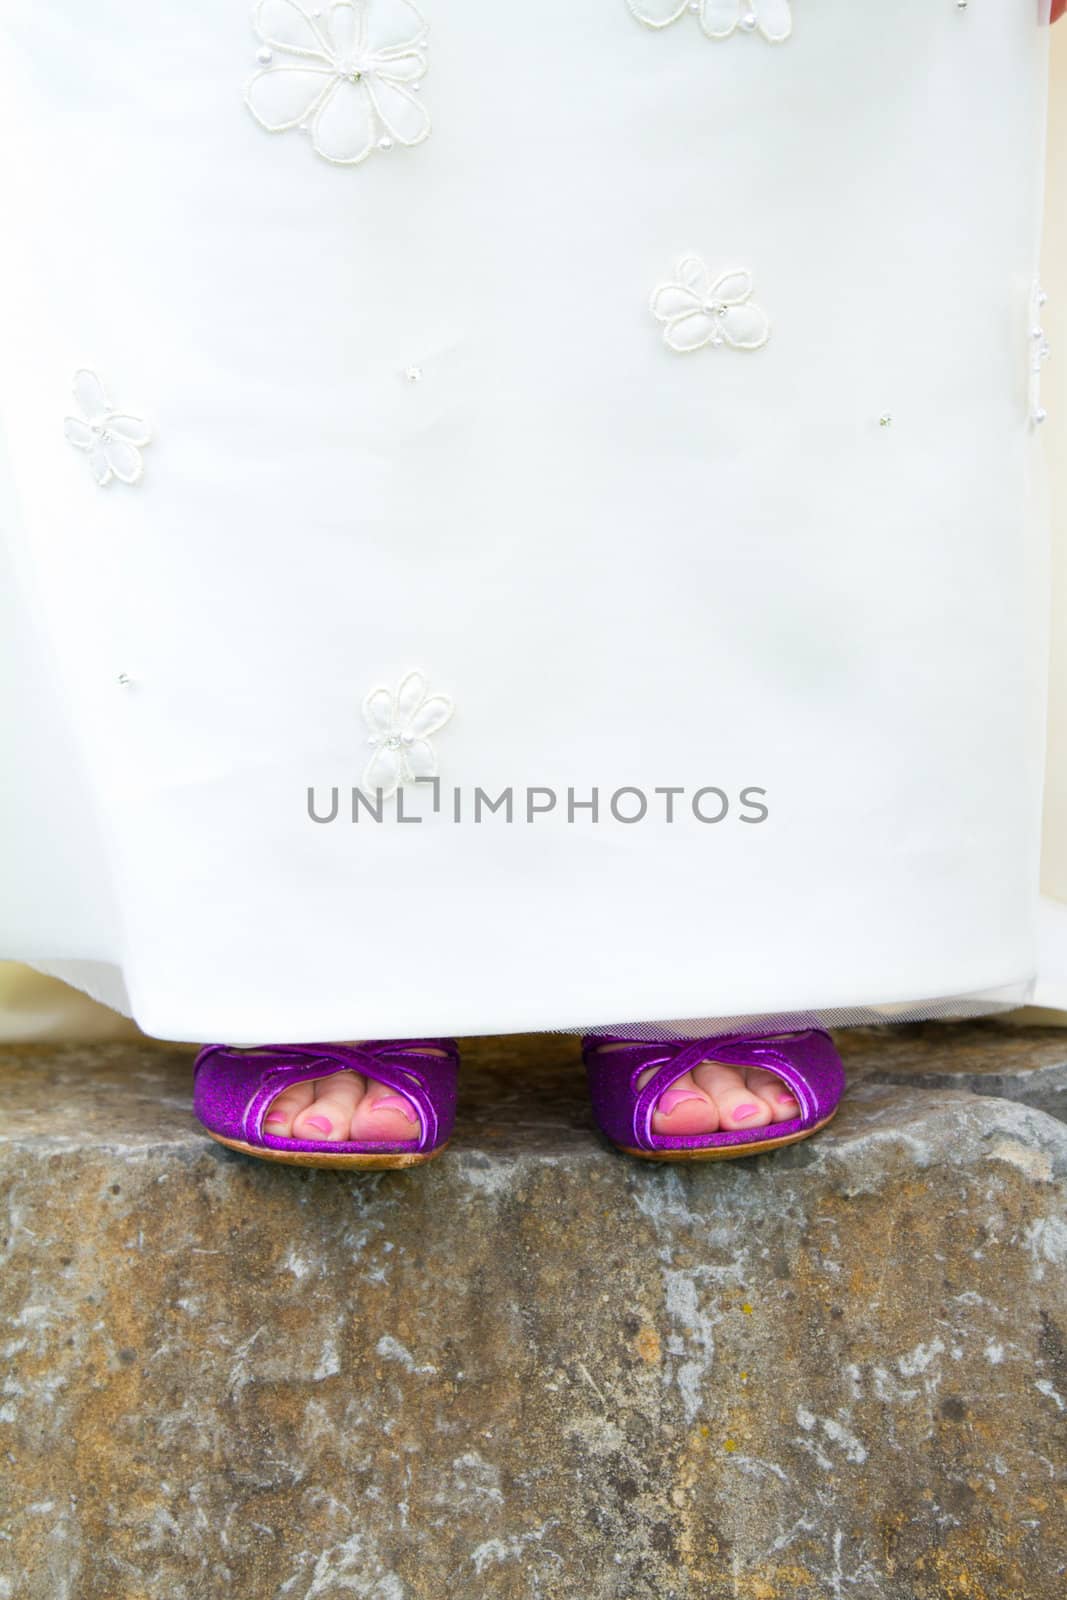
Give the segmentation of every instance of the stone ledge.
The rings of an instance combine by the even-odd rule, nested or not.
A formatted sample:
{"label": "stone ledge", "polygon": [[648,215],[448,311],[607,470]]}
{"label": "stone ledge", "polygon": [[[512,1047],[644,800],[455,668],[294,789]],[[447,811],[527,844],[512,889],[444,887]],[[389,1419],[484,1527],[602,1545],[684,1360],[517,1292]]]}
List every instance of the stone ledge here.
{"label": "stone ledge", "polygon": [[1067,1524],[1056,1484],[1067,1395],[1064,1345],[1067,1128],[1023,1100],[1061,1093],[1067,1035],[975,1024],[844,1035],[852,1088],[836,1124],[819,1139],[751,1162],[685,1168],[638,1165],[614,1154],[591,1130],[572,1040],[550,1037],[472,1043],[455,1143],[438,1161],[413,1173],[346,1176],[258,1165],[204,1140],[188,1116],[189,1051],[148,1045],[15,1050],[0,1058],[0,1178],[8,1208],[0,1281],[0,1451],[8,1452],[0,1505],[0,1600],[323,1600],[438,1600],[454,1591],[483,1600],[1060,1600]]}
{"label": "stone ledge", "polygon": [[1067,1029],[1054,1027],[1013,1028],[1005,1023],[983,1022],[949,1026],[932,1022],[893,1029],[860,1029],[838,1037],[853,1082],[861,1078],[922,1088],[966,1088],[975,1094],[991,1095],[1025,1104],[1067,1121]]}

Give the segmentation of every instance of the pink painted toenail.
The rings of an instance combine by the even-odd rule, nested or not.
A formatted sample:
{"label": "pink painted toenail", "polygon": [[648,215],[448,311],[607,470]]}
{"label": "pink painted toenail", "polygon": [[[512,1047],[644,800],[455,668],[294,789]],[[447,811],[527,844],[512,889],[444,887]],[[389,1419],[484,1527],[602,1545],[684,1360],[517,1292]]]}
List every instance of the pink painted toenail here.
{"label": "pink painted toenail", "polygon": [[660,1097],[656,1109],[666,1115],[671,1115],[679,1105],[686,1101],[693,1100],[702,1100],[702,1096],[694,1091],[667,1089]]}
{"label": "pink painted toenail", "polygon": [[399,1111],[410,1123],[418,1121],[417,1114],[409,1101],[397,1094],[384,1096],[378,1099],[372,1107],[372,1111],[391,1110]]}
{"label": "pink painted toenail", "polygon": [[746,1103],[735,1108],[733,1114],[736,1119],[746,1119],[759,1112],[759,1108],[756,1104]]}
{"label": "pink painted toenail", "polygon": [[267,1116],[265,1120],[267,1124],[274,1123],[280,1123],[284,1124],[288,1119],[282,1114],[272,1114]]}
{"label": "pink painted toenail", "polygon": [[792,1101],[796,1098],[794,1095],[788,1092],[778,1092],[775,1098],[780,1102],[787,1102]]}
{"label": "pink painted toenail", "polygon": [[327,1119],[320,1116],[308,1116],[305,1120],[307,1125],[326,1134],[332,1132],[332,1123]]}

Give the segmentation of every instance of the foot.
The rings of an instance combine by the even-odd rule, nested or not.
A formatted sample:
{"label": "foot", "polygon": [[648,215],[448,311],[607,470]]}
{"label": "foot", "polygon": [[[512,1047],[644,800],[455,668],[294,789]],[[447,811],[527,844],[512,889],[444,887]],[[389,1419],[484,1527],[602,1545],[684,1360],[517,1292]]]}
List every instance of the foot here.
{"label": "foot", "polygon": [[[263,1122],[264,1132],[274,1137],[319,1142],[393,1142],[415,1140],[420,1136],[420,1120],[412,1102],[394,1089],[348,1070],[290,1087],[279,1094],[269,1106]],[[443,1055],[442,1051],[434,1050],[427,1053]]]}
{"label": "foot", "polygon": [[[742,1069],[708,1059],[680,1078],[661,1095],[652,1119],[653,1133],[669,1136],[693,1136],[723,1131],[748,1130],[791,1121],[800,1115],[799,1103],[783,1081],[764,1069]],[[657,1070],[650,1069],[639,1077],[638,1084],[642,1088]]]}

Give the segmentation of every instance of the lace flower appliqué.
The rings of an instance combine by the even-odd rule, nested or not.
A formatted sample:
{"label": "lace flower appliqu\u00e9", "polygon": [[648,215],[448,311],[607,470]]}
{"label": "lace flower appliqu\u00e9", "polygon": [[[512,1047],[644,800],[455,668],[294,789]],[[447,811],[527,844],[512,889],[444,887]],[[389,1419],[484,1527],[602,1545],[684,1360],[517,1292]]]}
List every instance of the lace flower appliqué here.
{"label": "lace flower appliqu\u00e9", "polygon": [[437,775],[436,753],[428,740],[451,720],[454,709],[452,700],[443,694],[428,695],[425,677],[413,671],[404,678],[395,694],[386,688],[377,688],[368,695],[363,704],[363,715],[370,734],[369,743],[374,749],[363,774],[362,789],[368,796],[380,790],[384,798],[392,796],[398,788],[421,778],[431,778]]}
{"label": "lace flower appliqu\u00e9", "polygon": [[427,24],[411,0],[336,0],[322,11],[311,10],[296,0],[258,0],[252,22],[261,44],[257,58],[262,66],[247,86],[245,101],[254,118],[270,133],[298,128],[309,132],[315,153],[335,165],[359,165],[376,150],[419,145],[431,132],[430,118],[417,93],[426,71]]}
{"label": "lace flower appliqu\u00e9", "polygon": [[750,273],[744,270],[727,271],[712,282],[705,264],[696,256],[688,256],[679,263],[674,281],[656,289],[651,300],[652,314],[664,325],[663,338],[668,347],[677,353],[688,353],[710,346],[728,346],[737,350],[757,351],[766,345],[771,334],[767,313],[751,299],[752,285]]}
{"label": "lace flower appliqu\u00e9", "polygon": [[83,417],[66,417],[65,434],[69,444],[87,453],[93,475],[98,485],[105,486],[115,478],[129,485],[138,484],[143,474],[143,458],[140,450],[150,442],[151,432],[145,422],[137,416],[116,411],[107,400],[101,381],[94,372],[83,369],[74,374],[74,399]]}
{"label": "lace flower appliqu\u00e9", "polygon": [[1031,307],[1029,409],[1031,422],[1039,427],[1046,422],[1048,413],[1042,402],[1041,390],[1043,370],[1052,353],[1051,345],[1042,324],[1043,313],[1048,297],[1040,283],[1036,283],[1032,292]]}
{"label": "lace flower appliqu\u00e9", "polygon": [[720,40],[731,37],[735,32],[760,33],[768,42],[781,43],[790,37],[792,30],[792,0],[627,0],[630,10],[640,21],[653,28],[660,29],[674,23],[688,11],[697,15],[703,32],[711,39]]}

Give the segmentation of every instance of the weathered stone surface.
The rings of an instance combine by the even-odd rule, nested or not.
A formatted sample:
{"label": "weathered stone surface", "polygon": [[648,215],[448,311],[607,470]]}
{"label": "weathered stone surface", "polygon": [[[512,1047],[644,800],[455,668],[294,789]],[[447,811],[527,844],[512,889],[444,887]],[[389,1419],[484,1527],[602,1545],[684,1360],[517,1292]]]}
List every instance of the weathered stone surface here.
{"label": "weathered stone surface", "polygon": [[1023,1600],[1061,1600],[1067,1525],[1061,1495],[1067,1376],[1064,1346],[1067,1128],[1038,1109],[970,1090],[1057,1065],[1046,1033],[977,1026],[857,1034],[845,1040],[854,1087],[835,1125],[818,1140],[748,1163],[668,1168],[633,1163],[605,1148],[590,1128],[572,1040],[547,1038],[472,1045],[464,1117],[451,1150],[415,1173],[344,1176],[256,1164],[202,1139],[188,1116],[189,1053],[144,1045],[11,1052],[0,1067],[0,1179],[7,1205],[0,1282],[0,1600],[443,1600]]}
{"label": "weathered stone surface", "polygon": [[931,1022],[892,1029],[859,1029],[840,1035],[840,1045],[853,1077],[925,1088],[969,1088],[973,1093],[1011,1099],[1067,1121],[1067,1029],[1056,1027],[1033,1027],[1021,1029],[990,1022],[955,1025],[951,1030],[951,1049],[945,1050],[946,1026]]}

